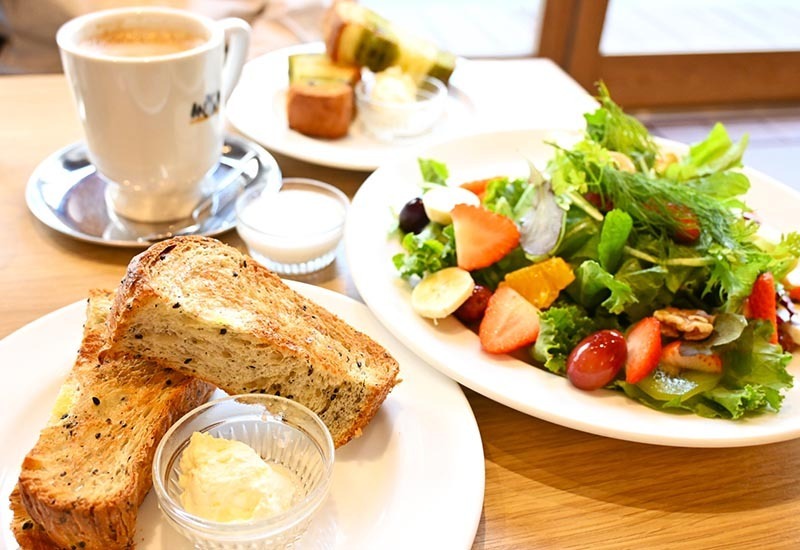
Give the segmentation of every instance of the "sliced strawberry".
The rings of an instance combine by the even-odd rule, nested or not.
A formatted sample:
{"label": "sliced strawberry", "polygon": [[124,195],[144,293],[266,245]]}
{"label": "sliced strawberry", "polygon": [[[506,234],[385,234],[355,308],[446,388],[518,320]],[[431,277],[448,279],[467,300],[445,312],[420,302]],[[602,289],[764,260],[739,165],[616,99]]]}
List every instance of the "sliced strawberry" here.
{"label": "sliced strawberry", "polygon": [[660,322],[654,317],[646,317],[637,322],[628,332],[626,337],[627,349],[627,358],[625,366],[626,382],[635,384],[642,380],[657,367],[662,354],[661,331]]}
{"label": "sliced strawberry", "polygon": [[778,343],[777,320],[777,303],[775,281],[772,273],[766,272],[757,277],[745,306],[745,315],[751,319],[758,319],[768,321],[773,327],[773,332],[769,341],[774,344]]}
{"label": "sliced strawberry", "polygon": [[479,198],[483,199],[488,185],[492,180],[497,178],[489,178],[485,179],[477,180],[463,183],[459,186],[464,188],[476,194]]}
{"label": "sliced strawberry", "polygon": [[489,266],[501,259],[518,245],[520,237],[519,231],[515,223],[510,219],[480,207],[462,204],[458,204],[452,209],[451,213],[456,244],[456,254],[458,266],[469,271]]}
{"label": "sliced strawberry", "polygon": [[722,373],[722,360],[720,356],[707,350],[702,350],[689,346],[683,345],[683,341],[677,340],[665,346],[664,346],[661,358],[661,364],[663,369],[668,372],[679,371],[685,369],[715,373]]}
{"label": "sliced strawberry", "polygon": [[500,285],[490,299],[479,328],[479,336],[481,344],[484,350],[490,353],[507,353],[533,343],[538,336],[540,327],[539,318],[539,310],[508,285]]}

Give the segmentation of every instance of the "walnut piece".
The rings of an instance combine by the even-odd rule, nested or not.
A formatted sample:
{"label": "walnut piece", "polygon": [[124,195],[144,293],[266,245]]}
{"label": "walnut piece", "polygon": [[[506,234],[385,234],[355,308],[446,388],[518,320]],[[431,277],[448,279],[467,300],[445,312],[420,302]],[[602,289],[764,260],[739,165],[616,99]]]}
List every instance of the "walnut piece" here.
{"label": "walnut piece", "polygon": [[669,307],[664,309],[656,310],[653,315],[661,324],[661,331],[664,336],[676,338],[681,337],[686,340],[692,340],[696,341],[708,338],[714,330],[714,316],[702,310],[688,310]]}

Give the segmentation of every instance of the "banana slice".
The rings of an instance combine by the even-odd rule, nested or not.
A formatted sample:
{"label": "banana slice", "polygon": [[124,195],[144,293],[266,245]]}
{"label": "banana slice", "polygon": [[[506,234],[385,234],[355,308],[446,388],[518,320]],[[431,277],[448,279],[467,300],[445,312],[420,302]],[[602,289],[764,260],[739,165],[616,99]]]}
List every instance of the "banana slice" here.
{"label": "banana slice", "polygon": [[480,200],[476,194],[466,189],[459,187],[452,187],[443,186],[439,187],[434,187],[426,192],[422,198],[425,211],[429,219],[445,226],[453,222],[450,213],[457,204],[467,204],[476,206],[480,206]]}
{"label": "banana slice", "polygon": [[411,305],[415,312],[424,317],[434,319],[445,318],[461,306],[471,295],[475,284],[469,272],[457,267],[449,267],[428,275],[421,281],[417,285],[412,292],[411,299]]}

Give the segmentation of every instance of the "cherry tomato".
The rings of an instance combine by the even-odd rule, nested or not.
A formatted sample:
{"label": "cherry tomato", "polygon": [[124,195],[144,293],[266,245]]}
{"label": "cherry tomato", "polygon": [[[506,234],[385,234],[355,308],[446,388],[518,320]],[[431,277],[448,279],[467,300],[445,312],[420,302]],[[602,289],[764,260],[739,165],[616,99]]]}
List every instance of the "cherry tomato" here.
{"label": "cherry tomato", "polygon": [[575,347],[568,357],[566,364],[567,368],[567,375],[572,384],[581,389],[590,390],[601,388],[613,380],[625,363],[627,356],[627,346],[624,336],[617,330],[601,330],[586,337]]}

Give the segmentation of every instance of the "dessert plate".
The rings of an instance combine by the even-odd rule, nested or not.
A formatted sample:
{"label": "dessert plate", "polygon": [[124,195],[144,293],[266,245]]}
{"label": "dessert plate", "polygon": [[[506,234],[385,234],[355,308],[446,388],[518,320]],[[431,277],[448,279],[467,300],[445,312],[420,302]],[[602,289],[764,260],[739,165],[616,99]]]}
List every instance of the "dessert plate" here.
{"label": "dessert plate", "polygon": [[[588,392],[577,389],[565,379],[506,355],[492,355],[482,351],[477,335],[452,317],[441,320],[436,325],[416,314],[410,306],[411,287],[397,275],[391,256],[401,251],[399,240],[391,231],[396,225],[396,214],[409,199],[419,196],[421,179],[416,157],[405,157],[382,167],[369,176],[353,199],[345,231],[346,254],[351,273],[359,293],[378,319],[402,342],[427,362],[460,383],[490,398],[520,411],[557,424],[599,435],[640,442],[687,447],[727,447],[753,445],[785,440],[800,436],[800,386],[789,390],[780,412],[738,421],[719,420],[655,411],[618,393],[607,390]],[[436,146],[422,152],[422,156],[446,162],[452,182],[476,180],[501,175],[528,177],[528,158],[543,170],[554,150],[545,142],[575,140],[575,135],[543,131],[506,131],[472,136]],[[772,226],[779,230],[797,229],[797,212],[800,207],[800,193],[756,171],[745,170],[753,185],[746,201]],[[796,354],[789,368],[795,375],[800,375],[800,354]]]}
{"label": "dessert plate", "polygon": [[[333,291],[290,281],[290,286],[336,314],[386,347],[399,362],[403,381],[395,387],[361,437],[337,450],[330,495],[298,549],[344,549],[361,548],[408,549],[423,542],[429,548],[470,548],[480,520],[484,491],[484,465],[481,438],[471,409],[458,384],[426,365],[393,338],[375,319],[365,306]],[[9,528],[8,497],[18,477],[21,460],[36,441],[40,428],[45,424],[61,383],[71,367],[81,336],[85,305],[84,300],[54,312],[26,326],[0,342],[0,366],[4,381],[0,394],[4,414],[0,416],[0,435],[4,444],[0,452],[0,548],[17,547]],[[158,509],[154,493],[147,496],[140,510],[135,541],[139,549],[188,549],[192,546],[166,523]]]}
{"label": "dessert plate", "polygon": [[189,218],[170,223],[143,223],[127,220],[116,215],[106,200],[106,184],[89,160],[85,144],[79,141],[52,154],[37,167],[29,179],[26,189],[26,200],[29,210],[44,224],[57,231],[80,240],[112,246],[142,248],[150,245],[154,241],[178,234],[218,235],[233,228],[236,223],[234,200],[239,191],[256,182],[264,181],[280,186],[281,172],[274,158],[259,145],[238,137],[226,136],[220,161],[202,184],[212,200],[204,201],[207,207],[198,206],[196,219]]}
{"label": "dessert plate", "polygon": [[362,127],[358,118],[351,125],[349,135],[341,139],[329,140],[309,137],[288,128],[286,111],[286,93],[288,86],[288,57],[298,53],[318,53],[324,51],[324,43],[316,42],[276,50],[250,61],[244,68],[238,84],[226,105],[226,116],[236,129],[260,143],[271,151],[316,164],[338,168],[369,171],[394,158],[396,154],[405,150],[421,147],[462,134],[469,130],[475,117],[475,108],[472,101],[458,86],[458,68],[450,81],[448,102],[444,116],[428,134],[389,143],[380,141],[370,136]]}

